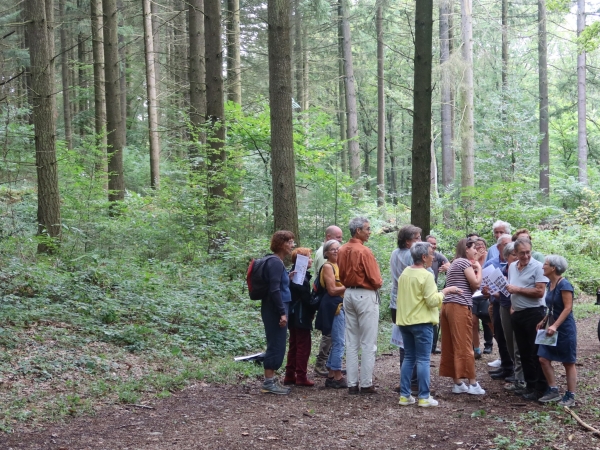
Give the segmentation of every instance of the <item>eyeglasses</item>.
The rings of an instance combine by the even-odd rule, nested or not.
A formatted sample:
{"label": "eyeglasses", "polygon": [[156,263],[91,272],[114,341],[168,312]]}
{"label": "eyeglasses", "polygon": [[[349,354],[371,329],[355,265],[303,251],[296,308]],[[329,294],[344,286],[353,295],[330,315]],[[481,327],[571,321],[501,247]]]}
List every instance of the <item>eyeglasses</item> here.
{"label": "eyeglasses", "polygon": [[329,249],[328,252],[331,253],[337,253],[339,252],[339,248],[335,248],[337,249]]}

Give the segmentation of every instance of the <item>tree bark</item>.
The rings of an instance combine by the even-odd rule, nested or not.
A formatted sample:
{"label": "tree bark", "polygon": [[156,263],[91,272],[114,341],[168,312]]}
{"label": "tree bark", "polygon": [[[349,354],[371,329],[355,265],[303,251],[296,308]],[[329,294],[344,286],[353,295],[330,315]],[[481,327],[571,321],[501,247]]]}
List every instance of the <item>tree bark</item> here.
{"label": "tree bark", "polygon": [[397,158],[394,152],[394,145],[393,122],[393,114],[391,110],[388,110],[387,115],[388,126],[389,144],[390,172],[390,192],[392,200],[392,205],[397,205],[398,201],[397,169],[396,162]]}
{"label": "tree bark", "polygon": [[546,21],[546,4],[545,0],[538,0],[538,53],[539,65],[538,69],[539,73],[539,131],[542,138],[540,145],[539,156],[540,169],[539,182],[539,187],[543,195],[549,197],[549,122],[548,99],[547,60],[547,44]]}
{"label": "tree bark", "polygon": [[[86,55],[86,39],[83,32],[79,31],[77,38],[78,68],[79,105],[80,114],[86,112],[89,108],[87,96],[82,93],[87,92],[88,84],[88,69],[86,69],[87,60]],[[81,118],[79,120],[79,133],[80,139],[84,138],[86,134],[86,126],[89,124]],[[77,6],[81,8],[81,5]]]}
{"label": "tree bark", "polygon": [[27,31],[29,43],[32,97],[32,111],[34,127],[38,198],[37,218],[38,222],[37,236],[48,236],[51,240],[42,240],[38,245],[38,252],[51,252],[56,244],[50,241],[57,241],[61,234],[60,198],[58,184],[56,149],[56,139],[54,73],[53,59],[54,59],[53,5],[51,0],[26,0],[24,5],[27,18]]}
{"label": "tree bark", "polygon": [[73,146],[72,135],[72,123],[70,93],[68,54],[67,19],[66,21],[65,6],[65,0],[59,0],[59,13],[62,23],[60,29],[61,61],[61,75],[62,83],[63,111],[64,125],[65,141],[68,149],[72,150]]}
{"label": "tree bark", "polygon": [[345,87],[344,64],[342,47],[343,41],[343,35],[341,25],[341,20],[338,20],[338,107],[338,116],[340,132],[340,139],[342,143],[341,168],[343,173],[348,173],[348,159],[347,136],[347,132],[346,128],[347,122],[347,115]]}
{"label": "tree bark", "polygon": [[[118,64],[119,70],[119,85],[120,97],[121,117],[120,130],[122,137],[123,147],[126,145],[127,139],[128,119],[129,115],[127,95],[128,89],[128,79],[127,75],[128,63],[128,46],[125,45],[125,39],[123,33],[118,33],[118,46],[117,44],[120,60]],[[123,16],[119,17],[118,11],[123,11],[123,0],[117,0],[117,26],[124,26],[124,20]]]}
{"label": "tree bark", "polygon": [[95,129],[97,153],[96,162],[96,171],[100,173],[102,177],[106,179],[107,167],[107,157],[106,114],[105,81],[105,69],[103,47],[103,28],[102,5],[101,0],[90,0],[93,63],[94,85],[94,125]]}
{"label": "tree bark", "polygon": [[[587,141],[586,118],[586,52],[582,50],[577,59],[578,91],[578,181],[584,185],[588,185],[587,166],[588,152]],[[586,16],[585,11],[585,0],[578,0],[577,23],[577,32],[578,36],[582,33],[585,27]]]}
{"label": "tree bark", "polygon": [[351,42],[351,35],[348,17],[342,0],[338,0],[338,12],[341,24],[343,40],[342,47],[344,64],[346,101],[347,113],[347,132],[349,155],[350,175],[353,180],[357,180],[360,176],[360,153],[358,137],[358,118],[355,79],[353,68],[353,62]]}
{"label": "tree bark", "polygon": [[452,9],[451,0],[440,0],[440,16],[440,55],[441,77],[441,137],[442,159],[442,184],[447,187],[454,183],[455,171],[455,157],[452,136],[452,98],[451,75],[448,66],[448,61],[450,57],[450,47],[449,18],[452,13]]}
{"label": "tree bark", "polygon": [[107,143],[109,154],[108,163],[109,179],[108,186],[109,190],[108,199],[112,202],[124,200],[123,150],[124,144],[123,121],[121,105],[120,66],[119,62],[117,22],[118,21],[116,4],[116,0],[102,0],[103,9],[104,37],[105,81],[105,87],[107,115]]}
{"label": "tree bark", "polygon": [[228,100],[240,105],[242,100],[241,71],[240,30],[240,5],[239,0],[227,0],[228,9],[227,14],[227,63],[228,85]]}
{"label": "tree bark", "polygon": [[416,2],[415,17],[415,41],[414,76],[412,162],[412,178],[411,223],[421,228],[424,236],[428,235],[430,231],[431,153],[431,119],[432,89],[431,85],[432,73],[432,60],[433,0],[420,0]]}
{"label": "tree bark", "polygon": [[292,109],[291,61],[290,36],[290,2],[286,0],[268,0],[268,44],[269,66],[269,89],[271,140],[271,161],[274,226],[275,230],[290,230],[299,239],[298,215],[295,185],[295,168],[293,138]]}
{"label": "tree bark", "polygon": [[461,85],[461,96],[463,111],[461,123],[461,187],[466,188],[474,186],[474,134],[473,99],[474,95],[473,90],[473,64],[472,19],[472,0],[461,0],[461,22],[463,42],[462,55],[464,66],[463,82]]}
{"label": "tree bark", "polygon": [[148,116],[149,142],[150,162],[150,184],[152,189],[158,189],[160,182],[160,145],[158,131],[158,109],[156,83],[154,42],[152,34],[152,27],[151,0],[143,0],[143,9],[144,21],[143,19],[146,71],[146,77]]}
{"label": "tree bark", "polygon": [[206,97],[207,107],[206,112],[207,120],[210,126],[207,151],[209,163],[207,170],[208,192],[208,215],[210,224],[215,224],[218,219],[217,212],[220,202],[225,196],[225,182],[223,173],[226,157],[224,146],[225,132],[224,114],[223,57],[221,38],[221,5],[220,0],[206,0],[204,11],[205,24]]}
{"label": "tree bark", "polygon": [[296,101],[300,106],[300,110],[304,111],[303,104],[304,91],[303,80],[303,58],[302,35],[303,29],[302,22],[302,18],[300,10],[300,0],[294,0],[294,21],[293,25],[294,37],[293,60],[294,68],[294,75],[296,87]]}
{"label": "tree bark", "polygon": [[198,127],[203,124],[206,113],[206,92],[205,69],[205,47],[204,24],[204,0],[189,0],[188,5],[189,50],[190,55],[189,72],[190,94],[190,119],[191,123],[194,127]]}
{"label": "tree bark", "polygon": [[377,161],[377,203],[379,207],[384,206],[385,201],[385,118],[384,75],[384,52],[383,27],[383,8],[380,1],[376,10],[377,55],[377,71],[378,75],[377,79],[378,95],[378,122]]}

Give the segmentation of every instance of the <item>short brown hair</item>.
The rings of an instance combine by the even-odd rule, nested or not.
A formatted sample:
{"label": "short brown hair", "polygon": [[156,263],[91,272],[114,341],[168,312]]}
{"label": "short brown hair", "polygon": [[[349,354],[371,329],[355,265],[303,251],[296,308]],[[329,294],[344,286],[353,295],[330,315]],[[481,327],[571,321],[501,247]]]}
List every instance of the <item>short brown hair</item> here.
{"label": "short brown hair", "polygon": [[412,240],[415,235],[422,233],[422,229],[411,224],[404,226],[398,231],[397,242],[398,248],[402,249],[406,248],[406,245],[409,240]]}
{"label": "short brown hair", "polygon": [[518,229],[512,236],[512,241],[515,242],[518,238],[520,234],[525,234],[525,232],[528,236],[529,240],[531,240],[531,235],[528,229],[524,228],[520,229]]}
{"label": "short brown hair", "polygon": [[292,260],[292,264],[296,262],[297,256],[299,254],[310,258],[312,254],[312,250],[309,248],[303,247],[299,247],[295,249],[294,249],[291,256]]}
{"label": "short brown hair", "polygon": [[296,238],[293,233],[289,231],[285,230],[281,230],[276,232],[272,236],[270,246],[271,251],[275,253],[279,251],[283,246],[287,242]]}

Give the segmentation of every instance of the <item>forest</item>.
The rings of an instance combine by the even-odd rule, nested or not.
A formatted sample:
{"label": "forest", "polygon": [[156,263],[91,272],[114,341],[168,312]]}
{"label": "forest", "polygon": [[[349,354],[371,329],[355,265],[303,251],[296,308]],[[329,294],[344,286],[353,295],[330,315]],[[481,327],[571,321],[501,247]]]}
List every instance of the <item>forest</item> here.
{"label": "forest", "polygon": [[[9,431],[19,424],[90,412],[99,397],[134,404],[146,393],[165,397],[192,379],[229,380],[256,374],[254,367],[232,369],[231,356],[260,350],[264,342],[258,302],[250,301],[243,282],[249,259],[267,254],[270,234],[288,228],[302,246],[318,249],[328,225],[339,224],[348,240],[347,224],[355,215],[368,217],[375,232],[369,242],[384,276],[383,298],[389,297],[389,256],[396,244],[394,230],[411,222],[437,237],[440,251],[451,257],[456,242],[472,231],[492,241],[491,223],[499,219],[530,230],[535,250],[562,255],[570,262],[568,276],[580,299],[597,292],[600,275],[600,91],[600,5],[597,1],[541,0],[355,0],[267,0],[138,0],[0,0],[0,371],[0,430]],[[27,395],[34,406],[24,406]]]}

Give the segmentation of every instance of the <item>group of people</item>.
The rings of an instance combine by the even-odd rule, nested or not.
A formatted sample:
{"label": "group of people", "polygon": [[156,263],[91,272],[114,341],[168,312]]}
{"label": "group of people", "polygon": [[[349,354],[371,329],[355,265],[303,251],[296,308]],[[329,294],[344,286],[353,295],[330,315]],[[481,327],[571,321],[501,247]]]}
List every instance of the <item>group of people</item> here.
{"label": "group of people", "polygon": [[[421,229],[413,225],[404,226],[398,231],[397,248],[392,253],[390,263],[392,282],[390,305],[391,316],[400,333],[400,405],[438,406],[430,391],[430,358],[437,350],[437,338],[441,327],[441,356],[439,376],[453,378],[452,394],[485,395],[476,377],[475,360],[482,355],[479,342],[479,320],[484,321],[484,353],[492,353],[492,335],[497,343],[500,357],[495,370],[489,371],[492,379],[507,381],[504,388],[526,399],[543,402],[558,401],[565,407],[575,403],[576,368],[576,329],[573,314],[573,287],[562,275],[567,268],[567,260],[557,255],[544,256],[532,250],[531,236],[525,228],[511,235],[509,223],[498,221],[492,225],[496,243],[488,249],[484,239],[473,234],[459,241],[452,262],[437,250],[437,239],[430,235],[421,241]],[[267,343],[263,365],[265,374],[262,392],[288,395],[291,386],[314,386],[308,375],[312,324],[316,314],[315,327],[323,332],[315,369],[315,375],[326,377],[325,386],[336,389],[347,388],[350,395],[377,393],[373,380],[379,322],[380,289],[383,283],[377,260],[366,244],[371,233],[369,219],[358,217],[349,221],[350,240],[342,245],[342,230],[336,226],[327,227],[324,244],[317,250],[313,264],[311,248],[295,248],[294,235],[288,231],[278,231],[271,238],[271,249],[278,258],[271,258],[266,269],[270,289],[260,305]],[[318,279],[314,284],[324,290],[317,310],[311,300],[311,273],[307,270],[303,284],[290,283],[296,269],[286,270],[284,260],[290,256],[294,265],[299,254],[309,258],[308,268],[314,267]],[[482,283],[483,269],[488,266],[500,269],[507,280],[506,290],[491,294],[490,287]],[[551,361],[561,362],[566,369],[567,391],[560,395]],[[289,346],[283,386],[274,376],[284,360],[289,327]],[[488,315],[483,315],[474,305],[474,298],[489,300]],[[535,344],[539,334],[558,337],[555,345]],[[438,274],[446,272],[445,288],[438,290]],[[344,351],[346,355],[346,373],[342,368]]]}

